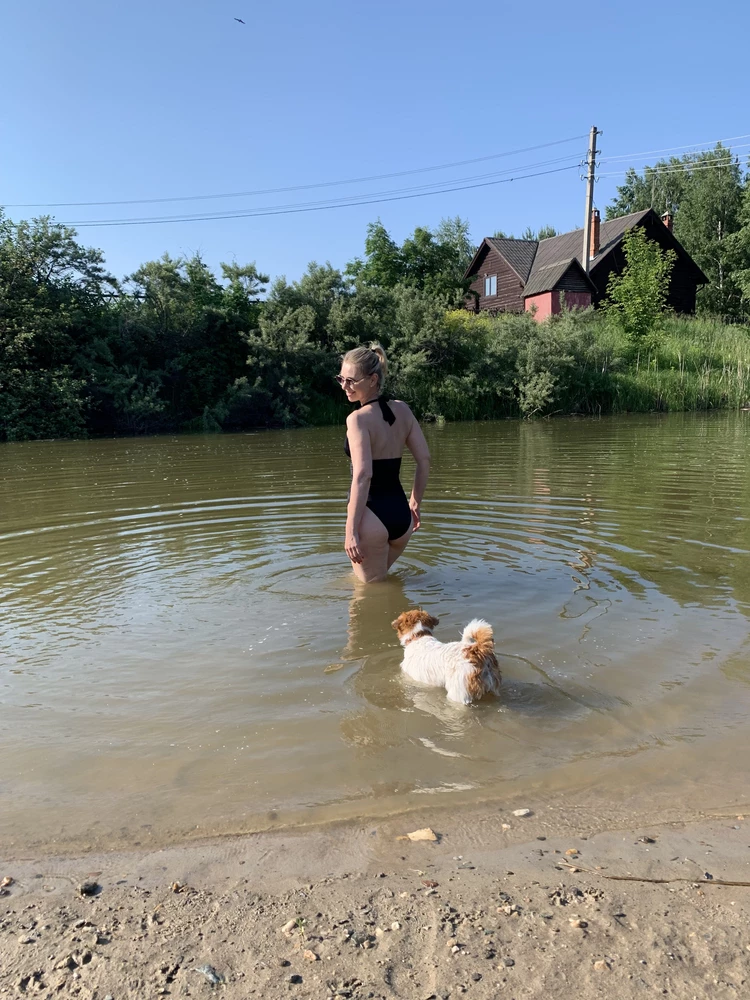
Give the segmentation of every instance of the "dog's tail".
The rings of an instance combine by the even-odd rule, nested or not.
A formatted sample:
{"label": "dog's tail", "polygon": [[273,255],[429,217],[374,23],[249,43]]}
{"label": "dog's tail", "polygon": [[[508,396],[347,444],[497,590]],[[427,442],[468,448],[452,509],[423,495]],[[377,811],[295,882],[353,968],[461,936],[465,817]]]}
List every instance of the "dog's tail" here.
{"label": "dog's tail", "polygon": [[485,620],[474,619],[463,629],[462,640],[466,659],[472,664],[473,672],[467,679],[467,689],[471,700],[477,700],[489,692],[498,695],[500,692],[501,674],[494,650],[493,628]]}
{"label": "dog's tail", "polygon": [[477,656],[482,658],[494,651],[494,645],[493,630],[491,625],[485,621],[480,619],[474,619],[465,626],[462,635],[462,645],[467,646],[476,647],[476,652]]}

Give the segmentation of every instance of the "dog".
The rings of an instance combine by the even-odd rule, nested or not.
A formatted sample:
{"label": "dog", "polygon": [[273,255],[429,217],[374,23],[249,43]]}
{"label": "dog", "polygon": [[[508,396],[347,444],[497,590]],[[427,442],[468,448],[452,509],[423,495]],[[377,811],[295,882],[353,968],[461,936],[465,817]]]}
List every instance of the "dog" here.
{"label": "dog", "polygon": [[439,620],[422,609],[403,612],[391,623],[405,651],[401,669],[412,679],[434,687],[445,687],[448,699],[467,705],[489,693],[500,694],[501,674],[495,653],[492,627],[484,620],[474,619],[464,628],[460,642],[442,643],[432,635],[432,630],[439,624]]}

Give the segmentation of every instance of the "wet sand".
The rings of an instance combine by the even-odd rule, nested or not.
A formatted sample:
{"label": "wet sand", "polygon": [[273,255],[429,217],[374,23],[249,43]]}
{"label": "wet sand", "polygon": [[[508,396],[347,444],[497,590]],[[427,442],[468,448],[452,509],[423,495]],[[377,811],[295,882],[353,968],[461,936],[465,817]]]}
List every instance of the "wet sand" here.
{"label": "wet sand", "polygon": [[[295,997],[409,998],[504,997],[640,997],[655,994],[683,998],[742,997],[750,980],[750,887],[719,885],[720,880],[750,882],[750,807],[736,799],[709,813],[678,819],[676,808],[631,818],[628,826],[609,826],[601,810],[566,808],[564,802],[528,802],[529,817],[515,817],[513,809],[488,806],[464,814],[434,809],[373,825],[350,825],[236,837],[159,849],[65,857],[2,857],[0,878],[12,879],[0,901],[0,995],[123,1000],[154,996]],[[435,830],[436,842],[414,842],[397,838],[424,826]],[[92,895],[81,895],[80,886],[88,881]]]}

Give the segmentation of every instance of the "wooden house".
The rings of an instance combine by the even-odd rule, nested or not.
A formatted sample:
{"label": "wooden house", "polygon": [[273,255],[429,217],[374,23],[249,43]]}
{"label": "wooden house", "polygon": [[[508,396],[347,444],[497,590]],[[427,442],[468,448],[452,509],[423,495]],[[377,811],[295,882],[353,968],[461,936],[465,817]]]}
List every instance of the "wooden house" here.
{"label": "wooden house", "polygon": [[670,282],[668,305],[679,313],[695,313],[697,287],[709,280],[672,233],[672,216],[659,217],[651,208],[644,211],[602,222],[598,210],[591,213],[591,251],[588,274],[582,265],[583,247],[583,229],[538,241],[488,237],[483,240],[464,277],[471,282],[467,307],[475,311],[512,312],[534,311],[535,318],[541,321],[565,308],[583,308],[598,304],[606,297],[608,280],[612,273],[621,273],[626,263],[622,243],[625,233],[637,227],[642,228],[648,237],[665,249],[673,249],[677,255]]}

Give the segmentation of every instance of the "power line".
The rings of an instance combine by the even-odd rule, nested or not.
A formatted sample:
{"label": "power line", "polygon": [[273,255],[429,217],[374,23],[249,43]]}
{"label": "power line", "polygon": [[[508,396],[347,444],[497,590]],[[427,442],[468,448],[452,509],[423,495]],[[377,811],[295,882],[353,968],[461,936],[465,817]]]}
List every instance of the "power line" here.
{"label": "power line", "polygon": [[[575,165],[568,156],[555,158],[496,171],[435,182],[426,182],[416,185],[372,192],[360,192],[356,194],[323,199],[318,201],[286,203],[260,207],[256,209],[245,209],[249,211],[259,211],[263,208],[277,210],[299,207],[346,204],[359,201],[363,198],[383,198],[393,195],[412,193],[426,194],[443,189],[446,185],[465,184],[502,177],[518,172],[553,166],[564,163],[571,168]],[[169,221],[174,218],[221,218],[238,209],[226,208],[212,213],[203,212],[191,216],[181,212],[176,216],[147,216],[144,218]],[[90,220],[109,223],[123,221],[119,218]]]}
{"label": "power line", "polygon": [[434,190],[374,197],[368,196],[359,200],[350,199],[346,201],[315,203],[252,210],[245,212],[191,216],[180,216],[134,219],[123,219],[71,222],[62,224],[83,228],[174,223],[252,218],[328,210],[337,208],[363,206],[410,199],[435,194],[449,193],[491,186],[553,174],[569,170],[580,170],[579,162],[571,165],[554,168],[534,173],[442,188]]}
{"label": "power line", "polygon": [[[650,169],[656,176],[666,176],[672,174],[689,173],[693,173],[701,171],[718,169],[738,165],[734,157],[729,159],[717,160],[709,163],[687,164],[680,164],[670,165],[666,167],[653,167],[644,169]],[[632,170],[636,168],[630,168],[629,170],[621,171],[603,172],[598,175],[600,177],[615,177],[626,176]]]}
{"label": "power line", "polygon": [[613,156],[606,157],[602,162],[610,162],[618,160],[633,159],[657,154],[691,149],[697,146],[704,146],[709,148],[702,150],[693,150],[696,152],[708,152],[719,143],[723,144],[740,139],[750,138],[750,133],[747,134],[704,142],[692,143],[681,146],[645,151],[637,153],[620,154]]}
{"label": "power line", "polygon": [[327,181],[273,188],[215,194],[161,197],[155,198],[84,202],[30,203],[7,203],[5,207],[20,208],[99,207],[121,205],[152,204],[174,202],[209,200],[242,197],[251,197],[331,187],[389,179],[454,168],[539,150],[583,139],[587,136],[581,135],[536,145],[470,159],[394,172],[332,181]]}

